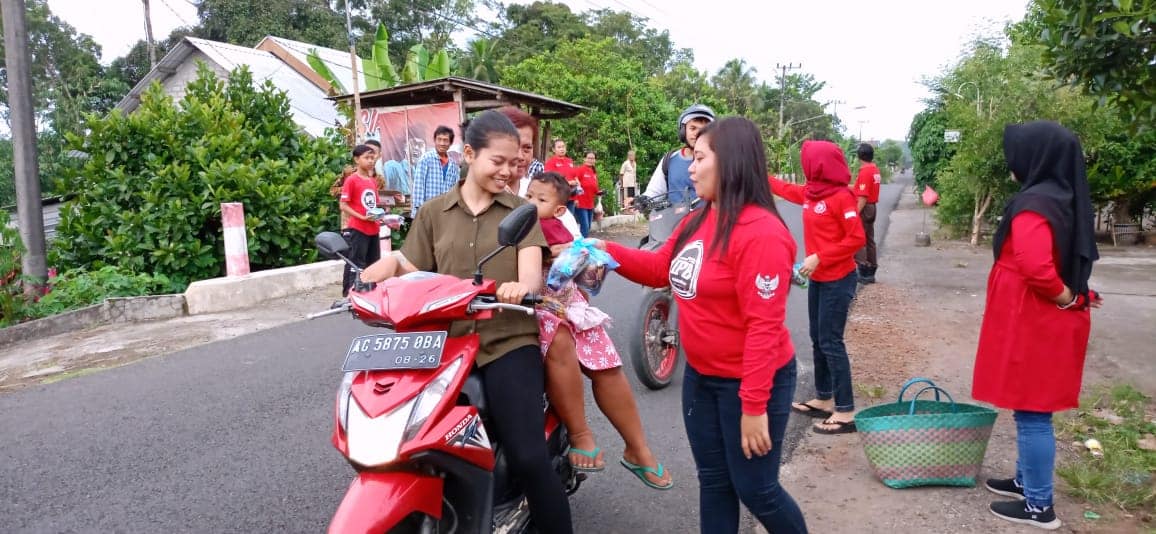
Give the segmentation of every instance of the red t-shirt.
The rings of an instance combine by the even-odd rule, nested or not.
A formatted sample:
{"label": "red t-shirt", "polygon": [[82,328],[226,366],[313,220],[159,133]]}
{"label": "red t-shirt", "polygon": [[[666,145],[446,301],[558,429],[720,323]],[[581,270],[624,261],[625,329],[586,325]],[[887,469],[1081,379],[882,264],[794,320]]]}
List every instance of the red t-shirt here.
{"label": "red t-shirt", "polygon": [[581,195],[574,196],[578,208],[591,210],[595,208],[596,194],[598,191],[598,183],[595,169],[586,165],[583,165],[574,169],[571,178],[577,179],[583,191]]}
{"label": "red t-shirt", "polygon": [[857,199],[848,188],[840,188],[834,193],[818,201],[806,199],[803,185],[787,183],[772,177],[769,182],[775,194],[791,202],[802,205],[805,249],[806,255],[818,254],[820,263],[810,278],[818,282],[829,282],[841,279],[857,268],[853,255],[864,246],[866,238],[858,213]]}
{"label": "red t-shirt", "polygon": [[544,162],[544,172],[558,172],[569,180],[570,178],[570,173],[573,167],[573,163],[571,159],[565,156],[552,156]]}
{"label": "red t-shirt", "polygon": [[775,372],[794,358],[794,347],[784,321],[796,245],[788,229],[778,217],[759,207],[746,206],[733,227],[726,253],[711,253],[717,221],[713,210],[679,252],[674,250],[675,238],[692,217],[685,218],[672,236],[654,253],[606,241],[607,250],[621,264],[616,272],[635,282],[654,287],[670,286],[679,306],[678,325],[688,364],[700,373],[711,376],[740,379],[740,396],[743,414],[763,415],[770,396]]}
{"label": "red t-shirt", "polygon": [[[357,213],[363,216],[367,214],[368,210],[377,207],[377,184],[373,179],[363,177],[357,174],[348,176],[343,184],[340,201],[346,203]],[[374,236],[379,235],[380,223],[373,221],[365,221],[351,216],[348,221],[347,226],[364,234]]]}
{"label": "red t-shirt", "polygon": [[878,202],[881,183],[882,179],[881,174],[877,166],[873,163],[863,163],[859,171],[854,189],[856,197],[866,197],[869,204],[874,204]]}
{"label": "red t-shirt", "polygon": [[539,219],[540,225],[548,245],[553,246],[555,245],[568,243],[573,241],[573,236],[560,219],[556,218]]}

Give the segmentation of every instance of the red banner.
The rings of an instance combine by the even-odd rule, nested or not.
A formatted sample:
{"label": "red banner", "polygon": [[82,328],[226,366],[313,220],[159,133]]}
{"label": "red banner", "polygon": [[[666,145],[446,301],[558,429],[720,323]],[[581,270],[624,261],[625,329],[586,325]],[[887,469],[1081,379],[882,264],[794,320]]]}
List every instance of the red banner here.
{"label": "red banner", "polygon": [[449,149],[451,160],[460,161],[463,142],[460,129],[458,104],[452,102],[407,108],[402,110],[386,111],[381,108],[368,108],[361,111],[361,123],[367,139],[376,139],[382,143],[382,153],[378,171],[386,178],[387,188],[408,194],[412,192],[413,169],[421,156],[434,148],[433,134],[438,126],[446,126],[454,130],[454,142]]}

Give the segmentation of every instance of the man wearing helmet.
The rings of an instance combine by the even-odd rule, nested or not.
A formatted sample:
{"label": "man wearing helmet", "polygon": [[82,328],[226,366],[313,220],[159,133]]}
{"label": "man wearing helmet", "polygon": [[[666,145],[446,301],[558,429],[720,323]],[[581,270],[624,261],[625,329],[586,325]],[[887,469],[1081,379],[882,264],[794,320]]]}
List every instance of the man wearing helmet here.
{"label": "man wearing helmet", "polygon": [[688,172],[693,159],[693,149],[700,131],[715,119],[715,114],[709,107],[701,104],[695,104],[683,111],[679,118],[679,138],[684,146],[665,155],[655,170],[643,195],[652,198],[669,192],[668,198],[671,202],[676,203],[695,198],[696,194]]}

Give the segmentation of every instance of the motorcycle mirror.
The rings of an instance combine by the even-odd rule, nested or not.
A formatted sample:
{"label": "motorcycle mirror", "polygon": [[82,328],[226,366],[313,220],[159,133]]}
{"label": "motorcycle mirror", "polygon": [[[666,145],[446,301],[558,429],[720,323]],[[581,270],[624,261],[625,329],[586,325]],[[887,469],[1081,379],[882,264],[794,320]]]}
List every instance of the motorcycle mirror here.
{"label": "motorcycle mirror", "polygon": [[533,204],[525,204],[515,209],[500,222],[498,230],[498,242],[500,246],[505,247],[513,246],[519,243],[530,233],[537,221],[537,207]]}
{"label": "motorcycle mirror", "polygon": [[329,259],[336,259],[349,250],[349,245],[339,233],[328,231],[319,233],[315,239],[316,246],[323,256]]}

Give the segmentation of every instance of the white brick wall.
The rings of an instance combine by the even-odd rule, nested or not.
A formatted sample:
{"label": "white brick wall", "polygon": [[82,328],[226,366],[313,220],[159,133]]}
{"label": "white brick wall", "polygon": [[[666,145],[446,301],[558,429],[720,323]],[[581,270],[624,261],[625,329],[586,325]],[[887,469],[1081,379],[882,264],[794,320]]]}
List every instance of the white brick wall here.
{"label": "white brick wall", "polygon": [[202,51],[195,51],[189,58],[180,65],[175,73],[163,82],[164,91],[176,100],[180,100],[184,96],[187,85],[196,79],[198,70],[198,62],[206,63],[220,78],[225,78],[229,75],[226,70],[211,60]]}

